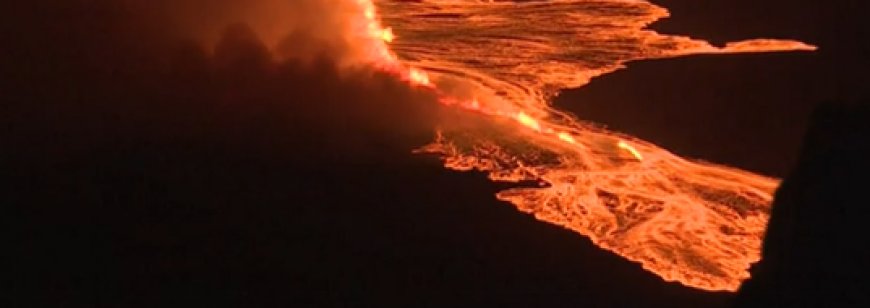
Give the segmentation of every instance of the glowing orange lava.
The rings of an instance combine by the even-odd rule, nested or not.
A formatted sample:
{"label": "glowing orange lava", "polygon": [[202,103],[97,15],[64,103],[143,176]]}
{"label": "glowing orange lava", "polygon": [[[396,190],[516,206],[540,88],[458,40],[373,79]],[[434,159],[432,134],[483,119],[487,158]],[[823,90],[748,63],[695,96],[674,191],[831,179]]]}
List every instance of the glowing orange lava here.
{"label": "glowing orange lava", "polygon": [[[724,48],[684,36],[663,35],[644,28],[669,13],[664,9],[642,0],[477,1],[469,0],[382,1],[354,0],[363,13],[357,22],[364,33],[367,62],[416,86],[426,87],[439,94],[444,104],[467,109],[493,119],[506,119],[514,128],[498,128],[507,132],[499,134],[443,128],[436,141],[418,151],[442,155],[446,167],[457,170],[481,170],[497,181],[538,181],[542,187],[507,189],[496,196],[543,221],[559,225],[589,237],[595,244],[642,265],[646,269],[668,280],[707,290],[736,290],[747,277],[750,264],[759,260],[761,240],[768,220],[770,201],[779,180],[724,166],[684,159],[643,140],[602,129],[551,107],[548,102],[559,90],[584,86],[594,77],[620,69],[629,61],[700,54],[812,50],[816,47],[795,41],[760,39],[729,43]],[[471,90],[462,92],[455,90],[457,84]],[[440,84],[452,84],[449,90]]]}

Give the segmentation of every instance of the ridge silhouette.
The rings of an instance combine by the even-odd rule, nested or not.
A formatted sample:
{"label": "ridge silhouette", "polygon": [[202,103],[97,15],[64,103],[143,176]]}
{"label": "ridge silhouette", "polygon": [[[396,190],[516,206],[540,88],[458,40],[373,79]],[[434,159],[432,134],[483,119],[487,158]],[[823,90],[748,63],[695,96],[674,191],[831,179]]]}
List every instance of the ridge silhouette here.
{"label": "ridge silhouette", "polygon": [[867,177],[870,172],[870,162],[867,155],[870,151],[870,104],[821,104],[813,114],[800,157],[794,170],[783,182],[776,194],[762,252],[762,260],[751,269],[752,278],[744,283],[737,298],[737,307],[870,307],[870,279],[868,275],[870,256],[870,243],[866,229],[868,220]]}

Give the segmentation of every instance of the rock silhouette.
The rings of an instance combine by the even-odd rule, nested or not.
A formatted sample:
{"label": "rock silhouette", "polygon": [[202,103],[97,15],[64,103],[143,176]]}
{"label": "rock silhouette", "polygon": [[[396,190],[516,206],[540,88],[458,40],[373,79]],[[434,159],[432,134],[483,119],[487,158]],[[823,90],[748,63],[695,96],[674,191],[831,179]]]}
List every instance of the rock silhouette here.
{"label": "rock silhouette", "polygon": [[870,168],[867,156],[870,151],[870,104],[822,104],[813,114],[799,161],[795,169],[783,182],[776,195],[768,228],[764,242],[762,261],[754,266],[751,278],[741,288],[737,304],[741,307],[867,307],[870,302],[870,279],[867,275],[870,257],[870,245],[866,228],[868,219],[867,180]]}

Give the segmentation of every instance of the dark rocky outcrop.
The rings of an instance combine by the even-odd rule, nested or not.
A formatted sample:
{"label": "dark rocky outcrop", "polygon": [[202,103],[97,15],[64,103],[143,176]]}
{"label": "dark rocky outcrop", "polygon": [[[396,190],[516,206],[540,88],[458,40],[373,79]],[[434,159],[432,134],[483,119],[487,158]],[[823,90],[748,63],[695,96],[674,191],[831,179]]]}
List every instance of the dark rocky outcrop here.
{"label": "dark rocky outcrop", "polygon": [[870,162],[867,157],[870,152],[870,104],[823,104],[813,115],[798,164],[792,173],[784,181],[776,195],[771,218],[764,244],[762,261],[752,269],[753,278],[744,284],[738,297],[738,307],[870,307],[870,278],[867,271],[870,266],[870,241],[868,237],[868,219]]}

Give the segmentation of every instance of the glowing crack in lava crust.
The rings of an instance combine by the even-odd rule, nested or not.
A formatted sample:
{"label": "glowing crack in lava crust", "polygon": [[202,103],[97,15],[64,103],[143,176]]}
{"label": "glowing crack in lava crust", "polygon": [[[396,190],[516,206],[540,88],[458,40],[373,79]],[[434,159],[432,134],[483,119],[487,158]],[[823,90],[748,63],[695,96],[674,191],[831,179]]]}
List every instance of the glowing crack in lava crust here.
{"label": "glowing crack in lava crust", "polygon": [[492,1],[449,0],[393,1],[354,0],[362,12],[355,28],[367,38],[364,49],[368,62],[417,86],[426,87],[438,94],[442,103],[464,109],[494,123],[490,126],[445,127],[439,130],[437,140],[417,152],[440,154],[449,169],[486,171],[494,181],[536,181],[540,187],[519,187],[499,192],[496,197],[539,219],[568,228],[590,238],[597,245],[638,263],[664,279],[707,290],[736,290],[747,277],[750,264],[759,260],[761,242],[769,214],[769,205],[779,180],[724,166],[683,159],[646,141],[604,129],[551,107],[550,100],[559,90],[581,87],[594,77],[620,69],[629,61],[701,54],[814,50],[814,46],[787,40],[759,39],[730,43],[721,48],[686,36],[663,35],[644,28],[669,14],[665,9],[644,1],[615,0]]}

